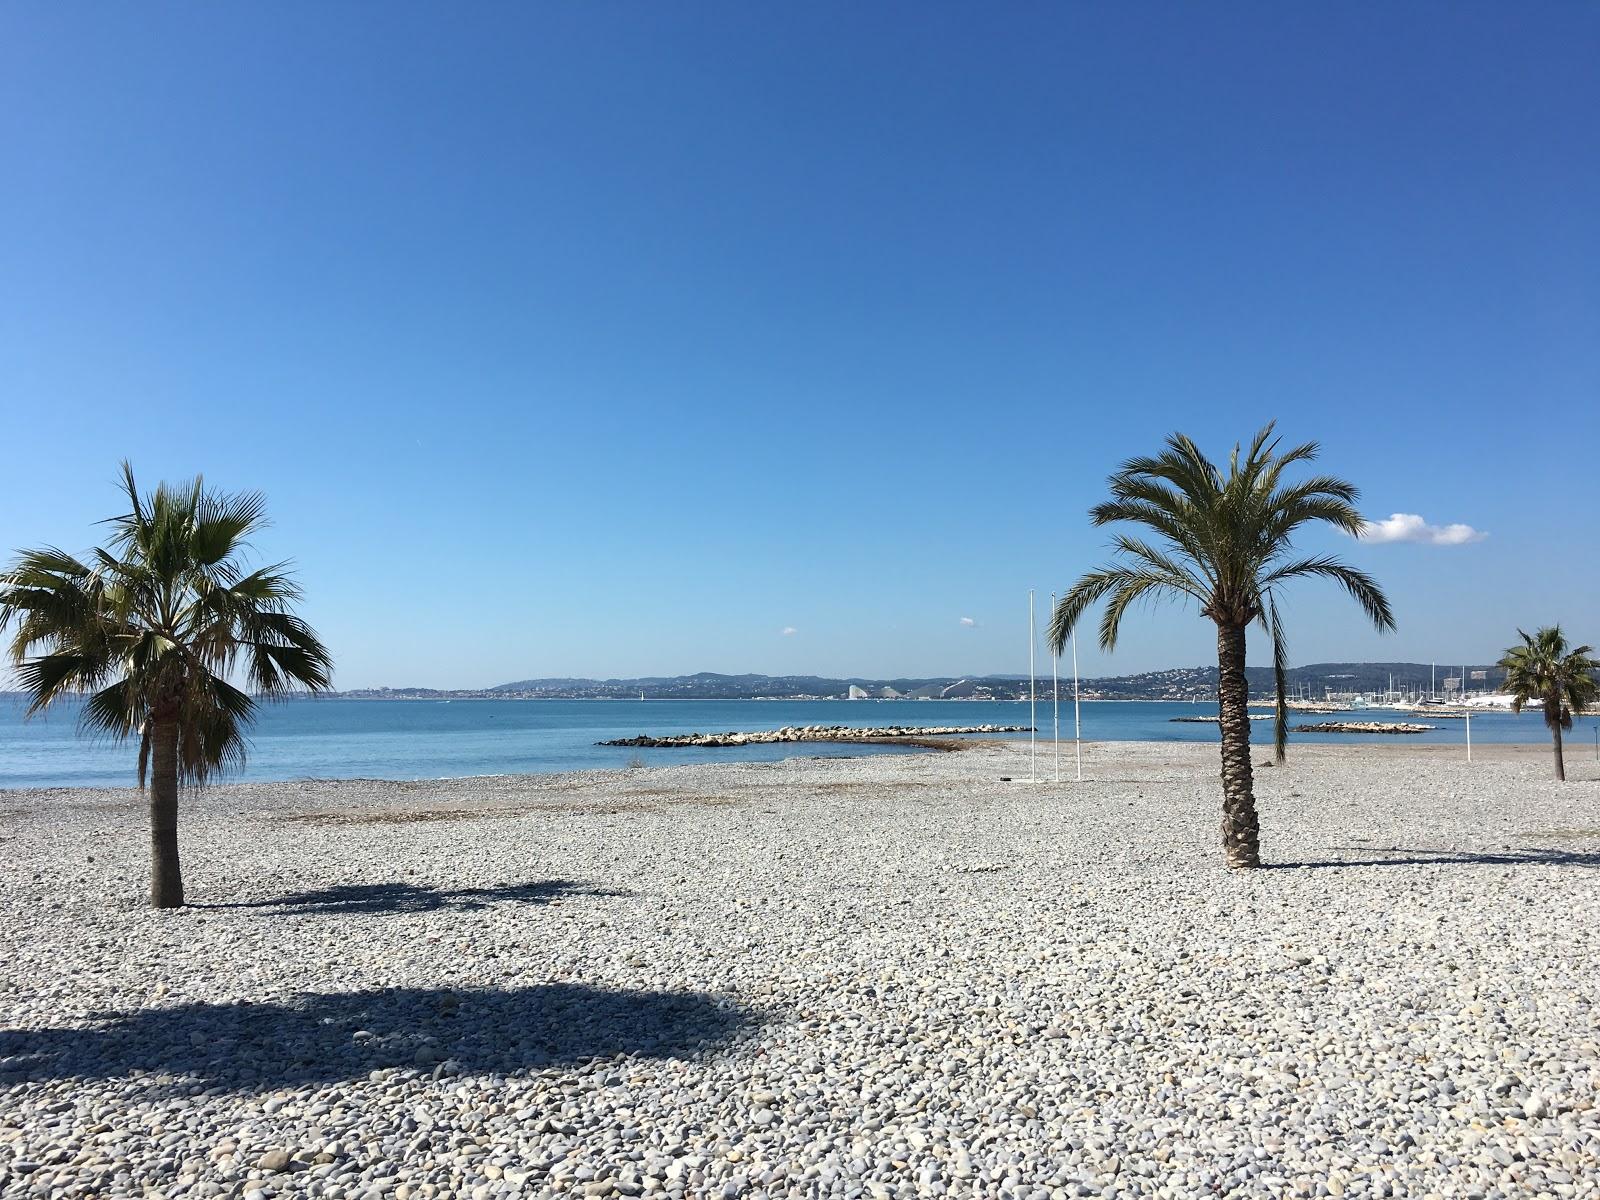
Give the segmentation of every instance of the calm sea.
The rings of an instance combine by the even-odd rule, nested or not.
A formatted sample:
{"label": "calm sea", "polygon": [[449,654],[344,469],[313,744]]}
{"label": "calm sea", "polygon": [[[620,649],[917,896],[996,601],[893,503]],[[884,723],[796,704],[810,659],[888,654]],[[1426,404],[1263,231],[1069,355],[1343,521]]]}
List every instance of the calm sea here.
{"label": "calm sea", "polygon": [[[723,749],[642,750],[596,747],[596,741],[632,735],[765,729],[804,724],[913,725],[1027,724],[1028,704],[1003,702],[831,701],[396,701],[316,699],[264,706],[252,732],[246,779],[361,778],[415,779],[626,767],[636,755],[650,765],[710,761],[763,761],[803,754],[849,755],[904,752],[893,748],[817,744],[760,746]],[[108,745],[78,733],[76,709],[64,706],[25,722],[22,699],[0,694],[0,788],[80,785],[131,786],[134,781],[135,747]],[[1216,741],[1215,726],[1171,723],[1172,716],[1215,713],[1214,705],[1087,701],[1083,706],[1083,736],[1095,740]],[[1537,714],[1474,716],[1472,738],[1484,742],[1542,742],[1548,737]],[[1461,720],[1448,720],[1430,733],[1410,736],[1298,735],[1303,741],[1461,743],[1465,734]],[[1569,736],[1574,749],[1589,749],[1593,720],[1588,718]],[[1041,735],[1051,732],[1051,706],[1038,705]],[[1062,704],[1062,734],[1071,738],[1071,705]],[[1270,722],[1253,723],[1256,741],[1270,740]],[[1417,719],[1373,711],[1358,719]]]}

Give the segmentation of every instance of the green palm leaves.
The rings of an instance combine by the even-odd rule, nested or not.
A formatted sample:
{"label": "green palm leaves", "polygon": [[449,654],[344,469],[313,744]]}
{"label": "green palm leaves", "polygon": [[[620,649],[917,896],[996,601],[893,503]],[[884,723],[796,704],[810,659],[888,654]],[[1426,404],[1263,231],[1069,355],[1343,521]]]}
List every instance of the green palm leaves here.
{"label": "green palm leaves", "polygon": [[242,562],[249,538],[266,524],[263,498],[257,493],[230,494],[206,490],[199,480],[141,495],[128,464],[123,465],[123,484],[129,511],[110,520],[110,539],[81,559],[51,547],[24,551],[0,580],[0,630],[11,629],[10,650],[22,686],[31,693],[30,714],[71,693],[90,692],[81,713],[84,726],[115,739],[141,736],[140,781],[142,787],[152,711],[162,705],[174,711],[178,728],[177,765],[180,778],[195,784],[244,763],[244,729],[255,712],[256,697],[329,686],[333,662],[314,632],[290,610],[302,594],[282,563],[251,570]]}
{"label": "green palm leaves", "polygon": [[1596,677],[1600,663],[1590,657],[1592,647],[1585,645],[1570,648],[1560,626],[1542,627],[1533,636],[1518,630],[1522,643],[1507,650],[1497,665],[1506,671],[1505,690],[1512,695],[1512,708],[1519,713],[1532,701],[1541,705],[1545,722],[1553,737],[1557,779],[1565,779],[1561,733],[1572,729],[1574,715],[1583,713],[1593,707],[1600,696],[1600,684]]}
{"label": "green palm leaves", "polygon": [[1355,505],[1359,491],[1346,481],[1324,474],[1288,483],[1287,468],[1316,459],[1317,443],[1306,443],[1281,451],[1271,423],[1256,434],[1246,450],[1235,445],[1225,472],[1207,458],[1190,438],[1175,433],[1158,456],[1130,458],[1108,482],[1111,498],[1090,510],[1095,525],[1125,522],[1143,526],[1155,535],[1156,543],[1124,534],[1113,538],[1119,559],[1081,577],[1055,608],[1047,634],[1058,653],[1087,609],[1102,598],[1107,601],[1099,626],[1099,642],[1107,651],[1115,648],[1122,619],[1130,607],[1141,600],[1193,601],[1200,613],[1226,628],[1260,624],[1272,639],[1279,700],[1275,742],[1280,760],[1284,749],[1286,644],[1277,604],[1279,589],[1294,578],[1321,577],[1343,586],[1380,630],[1392,630],[1395,623],[1386,597],[1372,577],[1332,556],[1295,557],[1291,539],[1303,527],[1320,522],[1357,536],[1365,523]]}
{"label": "green palm leaves", "polygon": [[1600,668],[1600,663],[1589,656],[1593,648],[1587,645],[1570,648],[1560,626],[1540,628],[1533,636],[1518,630],[1523,644],[1508,649],[1497,665],[1507,672],[1506,690],[1513,697],[1513,709],[1518,712],[1530,701],[1540,701],[1547,726],[1570,730],[1574,714],[1581,714],[1594,704],[1600,693],[1595,674]]}

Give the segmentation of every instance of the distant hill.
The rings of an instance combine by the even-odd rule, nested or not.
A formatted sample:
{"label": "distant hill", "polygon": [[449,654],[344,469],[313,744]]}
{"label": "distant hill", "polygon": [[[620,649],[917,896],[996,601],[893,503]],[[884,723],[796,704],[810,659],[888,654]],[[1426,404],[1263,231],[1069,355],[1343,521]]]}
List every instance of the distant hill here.
{"label": "distant hill", "polygon": [[[470,697],[549,699],[678,699],[846,698],[854,687],[874,698],[892,695],[922,699],[1020,699],[1028,697],[1028,678],[1009,675],[885,679],[861,677],[775,676],[702,672],[684,676],[593,679],[568,677],[523,679],[480,690],[372,689],[344,694],[385,698]],[[1431,668],[1429,663],[1319,663],[1293,668],[1287,673],[1290,689],[1318,699],[1330,690],[1337,692],[1425,691],[1460,673],[1460,666]],[[1093,699],[1210,700],[1215,697],[1218,670],[1212,665],[1081,680],[1083,694]],[[1250,667],[1247,672],[1253,696],[1271,695],[1272,673],[1269,667]],[[1472,690],[1493,690],[1503,674],[1491,666],[1467,664],[1468,671],[1486,671],[1486,679],[1468,681]],[[1048,688],[1048,675],[1040,684],[1041,693]]]}
{"label": "distant hill", "polygon": [[727,675],[707,671],[685,676],[595,680],[561,679],[530,679],[501,684],[487,690],[489,694],[540,697],[585,698],[636,698],[642,691],[647,698],[669,698],[692,699],[836,697],[847,696],[852,685],[878,695],[887,687],[904,696],[937,698],[952,679],[871,679],[862,677],[834,678],[811,676],[769,676],[758,674]]}

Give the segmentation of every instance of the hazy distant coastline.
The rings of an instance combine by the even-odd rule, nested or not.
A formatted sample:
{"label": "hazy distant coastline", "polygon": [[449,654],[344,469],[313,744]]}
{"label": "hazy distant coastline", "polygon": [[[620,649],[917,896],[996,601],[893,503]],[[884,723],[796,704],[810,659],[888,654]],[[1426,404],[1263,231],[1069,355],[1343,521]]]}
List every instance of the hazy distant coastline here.
{"label": "hazy distant coastline", "polygon": [[[1025,700],[1030,696],[1027,676],[997,675],[890,678],[742,675],[702,672],[689,675],[602,680],[570,677],[527,679],[476,689],[438,689],[410,687],[352,689],[336,695],[366,699],[422,699],[801,700],[880,699],[947,700]],[[1493,689],[1503,674],[1488,664],[1370,663],[1317,663],[1288,670],[1289,689],[1320,697],[1325,692],[1432,691],[1440,681],[1463,670],[1484,673],[1472,686]],[[1208,702],[1216,697],[1217,668],[1200,666],[1080,680],[1081,697],[1088,700]],[[1252,696],[1271,696],[1274,681],[1270,667],[1247,668]],[[1050,686],[1048,673],[1038,684],[1041,694]]]}
{"label": "hazy distant coastline", "polygon": [[[598,679],[563,677],[526,679],[480,688],[442,689],[406,686],[350,689],[326,694],[336,698],[394,700],[681,700],[824,701],[854,699],[1013,701],[1029,699],[1028,677],[1008,674],[903,678],[738,675],[704,672],[681,676]],[[1289,669],[1287,676],[1289,691],[1320,699],[1325,693],[1432,692],[1446,679],[1468,671],[1472,690],[1496,691],[1504,673],[1490,664],[1367,663],[1319,663]],[[1217,667],[1196,666],[1109,677],[1084,678],[1080,682],[1081,699],[1098,701],[1215,702]],[[1271,668],[1250,666],[1247,671],[1252,699],[1267,699],[1274,693]],[[1047,694],[1051,680],[1047,672],[1037,683],[1039,697]],[[0,696],[21,702],[21,693],[0,691]],[[1059,681],[1063,696],[1071,692],[1070,678]]]}

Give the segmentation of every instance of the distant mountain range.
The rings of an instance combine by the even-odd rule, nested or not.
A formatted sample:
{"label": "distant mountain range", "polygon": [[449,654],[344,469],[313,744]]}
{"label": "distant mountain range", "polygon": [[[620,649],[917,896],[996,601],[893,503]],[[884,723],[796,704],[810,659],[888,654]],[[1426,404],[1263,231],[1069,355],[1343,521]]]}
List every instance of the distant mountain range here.
{"label": "distant mountain range", "polygon": [[[399,698],[636,699],[803,699],[880,698],[1024,700],[1029,694],[1027,677],[1014,675],[881,679],[858,677],[735,675],[703,672],[690,675],[618,679],[556,678],[524,679],[484,689],[381,688],[345,692],[346,697]],[[1404,691],[1444,690],[1444,679],[1458,677],[1461,669],[1424,663],[1322,663],[1293,668],[1288,672],[1290,690],[1320,699],[1327,691],[1366,693],[1394,688]],[[1212,665],[1081,680],[1082,694],[1087,698],[1129,700],[1209,700],[1215,697],[1218,672]],[[1468,672],[1485,671],[1485,679],[1467,679],[1471,691],[1493,690],[1504,676],[1493,666],[1467,664]],[[1247,670],[1253,696],[1270,696],[1273,684],[1271,668],[1253,666]],[[1047,674],[1040,684],[1041,695],[1050,685]]]}

